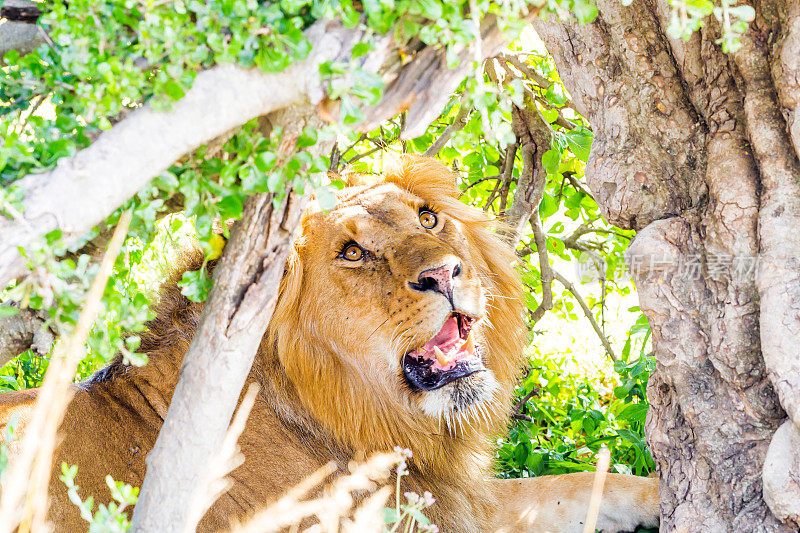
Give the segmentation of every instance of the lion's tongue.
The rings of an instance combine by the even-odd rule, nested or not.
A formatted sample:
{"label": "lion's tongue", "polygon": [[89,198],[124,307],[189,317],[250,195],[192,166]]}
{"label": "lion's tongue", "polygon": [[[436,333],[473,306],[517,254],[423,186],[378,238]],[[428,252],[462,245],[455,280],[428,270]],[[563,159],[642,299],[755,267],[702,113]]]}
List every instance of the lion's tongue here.
{"label": "lion's tongue", "polygon": [[433,361],[432,366],[433,369],[446,371],[452,369],[460,361],[466,358],[473,356],[472,350],[466,350],[464,341],[461,339],[459,330],[458,323],[455,317],[451,317],[445,323],[439,332],[427,343],[422,347],[409,353],[411,355]]}
{"label": "lion's tongue", "polygon": [[439,332],[427,343],[418,351],[423,352],[428,352],[433,353],[434,346],[438,346],[445,353],[449,351],[460,339],[458,324],[455,317],[450,317],[445,323]]}

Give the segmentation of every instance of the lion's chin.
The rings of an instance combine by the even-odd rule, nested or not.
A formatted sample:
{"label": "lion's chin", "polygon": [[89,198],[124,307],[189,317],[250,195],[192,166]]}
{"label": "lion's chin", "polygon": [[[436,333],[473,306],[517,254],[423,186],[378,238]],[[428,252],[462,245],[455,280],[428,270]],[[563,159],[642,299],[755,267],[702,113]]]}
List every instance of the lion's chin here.
{"label": "lion's chin", "polygon": [[484,369],[484,371],[460,378],[434,390],[420,391],[419,406],[423,413],[432,418],[443,419],[451,426],[458,422],[464,422],[469,425],[472,420],[479,422],[483,419],[488,420],[491,401],[500,387],[492,370]]}

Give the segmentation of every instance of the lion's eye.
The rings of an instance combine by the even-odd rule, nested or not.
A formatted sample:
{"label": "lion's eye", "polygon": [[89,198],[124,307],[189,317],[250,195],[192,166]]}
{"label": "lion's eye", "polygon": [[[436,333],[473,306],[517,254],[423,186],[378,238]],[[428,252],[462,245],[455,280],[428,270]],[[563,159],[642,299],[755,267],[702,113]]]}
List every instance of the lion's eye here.
{"label": "lion's eye", "polygon": [[361,247],[354,243],[350,243],[344,248],[342,252],[342,257],[349,261],[356,261],[360,260],[363,256],[363,251]]}
{"label": "lion's eye", "polygon": [[419,218],[420,223],[425,229],[430,229],[434,228],[437,224],[438,220],[436,215],[432,212],[427,210],[420,211]]}

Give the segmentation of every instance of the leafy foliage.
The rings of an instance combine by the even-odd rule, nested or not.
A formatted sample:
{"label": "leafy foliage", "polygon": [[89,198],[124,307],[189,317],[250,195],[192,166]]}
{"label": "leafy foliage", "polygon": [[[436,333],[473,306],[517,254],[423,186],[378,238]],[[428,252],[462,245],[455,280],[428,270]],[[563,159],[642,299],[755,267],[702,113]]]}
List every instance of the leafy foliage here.
{"label": "leafy foliage", "polygon": [[82,518],[89,523],[89,533],[123,533],[129,529],[130,523],[127,516],[126,509],[134,505],[138,496],[139,489],[124,483],[115,481],[110,475],[106,476],[105,480],[113,499],[108,505],[100,504],[96,512],[92,512],[94,505],[94,499],[91,495],[83,501],[78,493],[79,486],[75,484],[75,477],[77,473],[77,466],[61,463],[62,474],[59,479],[67,486],[69,500],[78,507]]}
{"label": "leafy foliage", "polygon": [[654,464],[644,439],[644,421],[648,406],[645,392],[647,381],[654,365],[653,358],[643,352],[649,330],[643,317],[631,330],[626,346],[639,342],[642,346],[640,353],[633,355],[624,351],[622,360],[614,363],[614,373],[590,378],[563,372],[566,356],[531,356],[529,373],[521,382],[517,392],[517,409],[507,436],[498,440],[497,461],[503,476],[523,477],[593,470],[600,447],[605,446],[611,450],[613,470],[625,474],[648,475],[654,470]]}

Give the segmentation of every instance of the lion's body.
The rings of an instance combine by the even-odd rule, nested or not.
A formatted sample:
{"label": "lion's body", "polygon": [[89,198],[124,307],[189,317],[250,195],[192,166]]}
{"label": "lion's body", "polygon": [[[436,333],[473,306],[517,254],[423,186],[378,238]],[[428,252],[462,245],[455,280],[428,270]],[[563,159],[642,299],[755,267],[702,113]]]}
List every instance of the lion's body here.
{"label": "lion's body", "polygon": [[[332,460],[345,472],[348,461],[399,445],[414,452],[404,490],[429,491],[438,499],[428,513],[443,531],[581,531],[592,480],[591,473],[508,481],[492,480],[490,435],[503,431],[524,343],[520,283],[511,265],[513,253],[486,230],[481,214],[459,203],[447,169],[430,160],[407,159],[399,172],[388,177],[386,183],[343,191],[338,209],[328,214],[313,211],[304,218],[303,233],[289,262],[277,306],[248,378],[262,387],[239,443],[246,461],[232,473],[233,487],[215,503],[200,525],[203,530],[216,530],[266,505],[316,469]],[[117,361],[77,387],[61,428],[63,440],[57,451],[50,490],[50,516],[59,532],[86,530],[59,477],[61,461],[77,465],[81,497],[94,496],[96,501],[109,501],[105,476],[140,487],[146,470],[145,459],[164,420],[183,357],[191,341],[203,306],[183,298],[172,280],[166,284],[141,348],[151,360],[144,368],[132,368]],[[452,309],[478,316],[475,337],[486,369],[430,391],[414,390],[402,379],[402,354],[436,336]],[[614,475],[609,478],[599,527],[626,529],[658,520],[656,480]],[[455,294],[445,297],[408,288],[407,279],[417,280],[418,270],[456,257],[459,262]],[[0,425],[18,414],[22,433],[36,391],[0,394]],[[404,212],[423,204],[434,208],[442,221],[435,231],[418,231]],[[344,230],[364,248],[364,258],[352,264],[329,249]],[[186,268],[198,268],[201,258],[189,257]]]}

